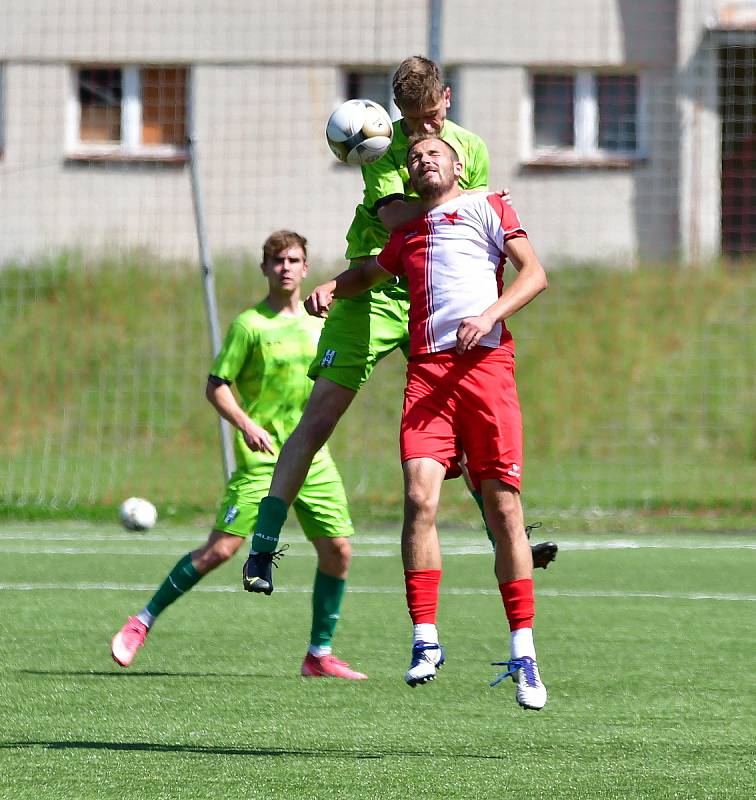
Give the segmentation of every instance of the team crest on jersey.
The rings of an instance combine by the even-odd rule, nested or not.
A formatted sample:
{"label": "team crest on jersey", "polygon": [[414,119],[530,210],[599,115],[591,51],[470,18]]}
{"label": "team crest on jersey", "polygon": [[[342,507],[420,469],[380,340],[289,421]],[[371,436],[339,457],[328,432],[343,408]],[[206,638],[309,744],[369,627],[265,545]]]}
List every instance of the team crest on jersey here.
{"label": "team crest on jersey", "polygon": [[238,507],[231,505],[226,511],[224,518],[224,524],[229,524],[233,522],[239,514],[239,510]]}
{"label": "team crest on jersey", "polygon": [[330,348],[325,350],[325,352],[321,360],[320,365],[322,367],[328,367],[333,364],[337,354],[336,350]]}
{"label": "team crest on jersey", "polygon": [[451,223],[453,226],[457,221],[461,221],[463,219],[456,210],[450,213],[444,212],[442,211],[443,215],[447,222]]}

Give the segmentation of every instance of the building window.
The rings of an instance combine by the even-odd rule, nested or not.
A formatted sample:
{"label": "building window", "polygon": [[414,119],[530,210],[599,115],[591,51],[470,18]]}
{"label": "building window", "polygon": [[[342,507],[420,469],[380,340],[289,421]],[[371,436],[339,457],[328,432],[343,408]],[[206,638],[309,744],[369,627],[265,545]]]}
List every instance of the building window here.
{"label": "building window", "polygon": [[529,161],[545,163],[614,163],[618,161],[637,159],[644,156],[641,138],[641,84],[638,74],[607,74],[584,70],[571,73],[534,73],[531,77],[531,89],[526,116],[528,123],[525,158]]}
{"label": "building window", "polygon": [[99,65],[74,68],[72,77],[73,91],[69,106],[68,153],[70,157],[141,158],[168,159],[185,156],[188,125],[188,95],[189,73],[185,67],[116,67]]}
{"label": "building window", "polygon": [[570,76],[546,75],[534,75],[533,80],[534,143],[537,150],[552,148],[574,148],[574,78]]}
{"label": "building window", "polygon": [[601,151],[624,153],[636,153],[638,149],[638,78],[634,75],[598,75],[596,79],[596,99],[598,110],[598,147]]}
{"label": "building window", "polygon": [[388,69],[369,69],[365,70],[349,70],[345,72],[344,81],[345,100],[363,98],[370,99],[378,103],[386,109],[392,120],[400,119],[401,114],[394,102],[393,96],[392,81],[393,72]]}

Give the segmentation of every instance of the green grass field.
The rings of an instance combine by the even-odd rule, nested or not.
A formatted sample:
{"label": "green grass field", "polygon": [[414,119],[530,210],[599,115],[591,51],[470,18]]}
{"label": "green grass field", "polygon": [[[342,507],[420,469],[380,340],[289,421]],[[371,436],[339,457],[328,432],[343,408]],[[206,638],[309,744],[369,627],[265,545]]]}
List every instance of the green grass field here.
{"label": "green grass field", "polygon": [[[586,525],[616,520],[619,512],[633,512],[629,530],[654,530],[671,511],[677,515],[672,528],[752,528],[753,488],[756,483],[756,430],[752,404],[756,391],[756,269],[747,263],[737,269],[721,265],[695,272],[652,264],[633,272],[575,267],[551,270],[549,290],[510,322],[518,347],[518,381],[525,422],[524,498],[538,514],[555,522],[570,514]],[[210,514],[222,490],[216,418],[203,396],[210,356],[197,269],[132,253],[93,263],[65,253],[48,265],[0,270],[0,317],[9,321],[0,374],[5,390],[0,395],[4,434],[0,439],[0,515],[111,517],[114,506],[133,493],[151,498],[165,515]],[[377,523],[400,518],[402,504],[397,435],[404,379],[404,359],[396,353],[380,365],[335,432],[331,447],[343,473],[355,517]],[[257,264],[218,261],[217,276],[222,328],[246,305],[264,296]],[[462,526],[469,517],[470,504],[459,486],[448,493],[447,518]],[[336,267],[319,265],[320,277]]]}
{"label": "green grass field", "polygon": [[161,523],[148,535],[128,534],[114,524],[5,522],[0,525],[0,590],[2,641],[0,665],[0,796],[5,800],[67,799],[342,798],[350,800],[425,798],[608,798],[752,799],[756,794],[755,692],[753,642],[756,613],[754,537],[741,534],[636,536],[558,532],[562,550],[555,565],[537,574],[537,644],[550,701],[542,713],[520,711],[510,682],[488,688],[496,669],[488,664],[505,656],[507,635],[487,545],[478,531],[441,530],[446,554],[439,624],[448,661],[435,683],[411,690],[402,683],[411,641],[395,527],[363,531],[356,537],[351,586],[337,636],[337,654],[370,674],[370,681],[355,684],[297,676],[309,632],[309,590],[314,562],[310,550],[295,528],[271,598],[249,596],[239,590],[240,559],[219,569],[163,615],[130,670],[119,669],[109,658],[108,641],[128,613],[137,612],[177,558],[204,538],[205,528]]}

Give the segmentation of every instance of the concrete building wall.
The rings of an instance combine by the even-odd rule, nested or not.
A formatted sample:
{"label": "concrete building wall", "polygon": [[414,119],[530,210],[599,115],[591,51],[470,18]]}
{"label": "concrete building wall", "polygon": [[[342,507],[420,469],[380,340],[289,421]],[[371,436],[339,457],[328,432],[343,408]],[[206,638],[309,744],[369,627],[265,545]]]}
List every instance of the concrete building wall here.
{"label": "concrete building wall", "polygon": [[305,1],[299,0],[215,0],[78,0],[74,5],[68,0],[1,0],[0,11],[3,21],[1,57],[13,60],[28,58],[58,61],[83,61],[94,60],[170,62],[175,61],[310,63],[395,63],[426,45],[427,3],[406,3],[401,0],[361,0],[349,3],[338,0]]}
{"label": "concrete building wall", "polygon": [[[5,152],[0,164],[0,262],[64,246],[137,245],[166,255],[194,257],[196,251],[188,168],[184,163],[74,163],[65,158],[65,130],[72,64],[193,64],[196,127],[211,247],[218,252],[257,246],[272,227],[296,227],[310,238],[314,258],[331,266],[341,262],[345,233],[362,189],[359,171],[337,164],[326,148],[322,131],[329,113],[343,97],[343,66],[383,65],[391,70],[404,55],[427,51],[427,4],[389,1],[357,3],[223,0],[216,3],[78,0],[74,8],[62,0],[29,0],[24,4],[0,1],[0,60],[4,65],[5,107]],[[606,259],[621,264],[676,255],[690,228],[691,213],[684,200],[693,191],[696,159],[709,170],[700,188],[716,195],[716,118],[710,107],[696,143],[680,134],[680,118],[691,115],[691,89],[717,93],[710,67],[692,71],[686,97],[679,99],[678,71],[695,55],[709,4],[701,0],[681,0],[681,17],[675,0],[582,0],[521,4],[506,0],[445,3],[442,52],[457,76],[451,117],[483,136],[490,146],[493,187],[508,186],[537,246],[550,263]],[[577,68],[636,71],[642,76],[647,154],[643,161],[609,166],[528,165],[523,121],[531,71]],[[701,243],[716,244],[715,209],[697,205]]]}

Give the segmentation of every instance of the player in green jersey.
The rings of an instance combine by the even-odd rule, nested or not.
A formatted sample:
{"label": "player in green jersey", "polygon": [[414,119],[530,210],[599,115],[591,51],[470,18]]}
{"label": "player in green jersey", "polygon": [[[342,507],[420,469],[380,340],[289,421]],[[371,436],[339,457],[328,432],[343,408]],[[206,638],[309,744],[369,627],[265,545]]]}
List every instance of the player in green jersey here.
{"label": "player in green jersey", "polygon": [[[214,527],[205,543],[179,560],[142,611],[129,619],[111,641],[111,655],[120,666],[129,666],[157,617],[172,603],[199,582],[203,576],[233,556],[255,524],[259,502],[268,492],[278,452],[297,424],[313,385],[306,372],[313,358],[322,323],[306,314],[300,301],[301,282],[307,271],[306,240],[292,231],[276,231],[264,242],[262,270],[268,281],[268,294],[262,302],[240,314],[231,324],[222,347],[212,365],[205,396],[221,416],[236,427],[235,446],[237,468],[227,484]],[[303,677],[367,678],[332,655],[332,639],[340,613],[351,555],[350,537],[353,532],[343,484],[326,446],[317,451],[293,504],[305,536],[311,541],[317,554],[310,645],[301,668]],[[240,402],[230,389],[235,382]]]}
{"label": "player in green jersey", "polygon": [[[330,312],[319,341],[318,352],[308,374],[316,381],[301,420],[283,448],[272,479],[269,495],[262,500],[248,559],[244,567],[243,584],[248,591],[268,593],[272,592],[271,563],[288,510],[304,480],[312,457],[325,443],[378,362],[399,347],[407,355],[409,299],[405,280],[390,281],[353,299],[338,300]],[[390,231],[425,213],[410,182],[406,161],[410,135],[434,132],[450,143],[459,155],[462,167],[459,183],[463,190],[487,189],[489,158],[484,140],[446,118],[452,94],[435,62],[417,55],[403,60],[392,79],[395,101],[403,116],[395,124],[391,147],[379,160],[361,168],[365,184],[364,197],[347,235],[347,258],[353,266],[380,252],[387,241]],[[551,541],[533,547],[534,565],[544,567],[556,556],[557,546]],[[473,494],[482,513],[482,497]]]}

